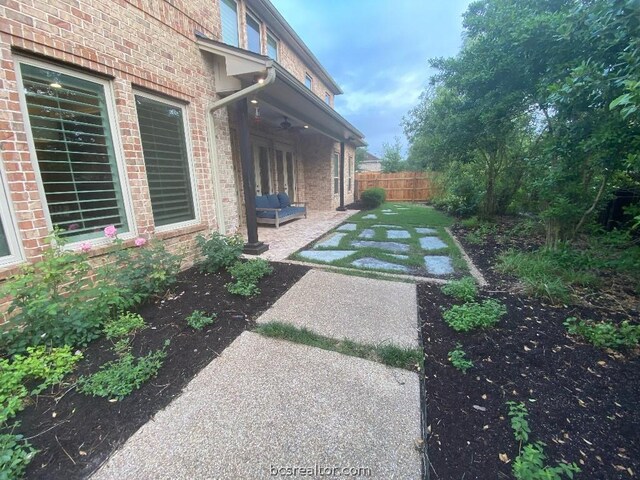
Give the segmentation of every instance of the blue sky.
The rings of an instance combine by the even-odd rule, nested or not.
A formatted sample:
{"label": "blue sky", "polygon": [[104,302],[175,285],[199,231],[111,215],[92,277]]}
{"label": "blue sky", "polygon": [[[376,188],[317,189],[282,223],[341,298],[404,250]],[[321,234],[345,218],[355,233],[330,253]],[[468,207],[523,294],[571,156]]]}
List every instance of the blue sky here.
{"label": "blue sky", "polygon": [[415,105],[431,74],[427,61],[431,57],[455,55],[461,45],[462,15],[471,1],[467,0],[303,0],[270,0],[314,53],[345,92],[336,98],[335,107],[346,118],[365,134],[371,153],[380,154],[383,142],[390,142],[397,135],[406,143],[400,122],[407,111]]}

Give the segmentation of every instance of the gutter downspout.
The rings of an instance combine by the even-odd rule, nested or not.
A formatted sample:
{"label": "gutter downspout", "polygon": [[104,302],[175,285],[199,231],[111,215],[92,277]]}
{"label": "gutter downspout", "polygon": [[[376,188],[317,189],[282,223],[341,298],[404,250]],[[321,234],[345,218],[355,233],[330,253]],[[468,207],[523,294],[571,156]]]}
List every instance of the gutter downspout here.
{"label": "gutter downspout", "polygon": [[263,82],[254,84],[233,94],[212,103],[208,109],[207,121],[208,139],[209,146],[211,150],[211,168],[213,180],[214,192],[214,199],[216,218],[218,226],[218,231],[223,235],[227,233],[224,218],[224,214],[221,196],[221,190],[218,166],[215,131],[214,112],[238,100],[246,97],[266,87],[274,82],[276,77],[275,67],[271,63],[267,67],[267,75]]}

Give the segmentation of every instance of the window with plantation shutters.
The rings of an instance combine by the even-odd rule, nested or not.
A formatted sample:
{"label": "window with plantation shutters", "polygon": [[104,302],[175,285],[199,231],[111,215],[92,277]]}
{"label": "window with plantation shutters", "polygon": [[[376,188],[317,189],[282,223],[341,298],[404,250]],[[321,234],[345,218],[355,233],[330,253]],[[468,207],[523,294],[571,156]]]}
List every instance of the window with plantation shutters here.
{"label": "window with plantation shutters", "polygon": [[137,113],[148,183],[155,225],[162,226],[195,220],[195,213],[190,175],[189,157],[187,148],[182,107],[153,99],[143,95],[135,94]]}
{"label": "window with plantation shutters", "polygon": [[339,153],[335,152],[333,156],[333,193],[335,194],[339,193],[340,183],[339,173],[340,163],[340,158]]}
{"label": "window with plantation shutters", "polygon": [[121,232],[128,230],[127,220],[109,120],[104,84],[26,63],[20,63],[20,69],[23,91],[38,168],[52,226],[60,230],[60,235],[75,240],[101,237],[103,228],[114,224]]}
{"label": "window with plantation shutters", "polygon": [[222,41],[230,45],[237,47],[239,46],[239,33],[238,24],[237,3],[233,0],[221,0],[220,4],[220,8],[222,28]]}

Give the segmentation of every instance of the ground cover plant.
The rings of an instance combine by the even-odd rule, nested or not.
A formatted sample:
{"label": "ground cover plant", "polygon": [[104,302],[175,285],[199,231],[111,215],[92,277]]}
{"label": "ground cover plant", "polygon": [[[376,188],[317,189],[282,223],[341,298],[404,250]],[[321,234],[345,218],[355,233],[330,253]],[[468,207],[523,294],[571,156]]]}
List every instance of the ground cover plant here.
{"label": "ground cover plant", "polygon": [[218,316],[214,314],[210,315],[206,315],[205,312],[198,310],[194,310],[186,319],[187,324],[192,328],[196,330],[201,330],[205,327],[214,323],[215,319]]}
{"label": "ground cover plant", "polygon": [[477,292],[477,288],[475,280],[473,277],[466,277],[459,280],[454,280],[449,282],[442,287],[442,292],[459,300],[470,302],[476,298]]}
{"label": "ground cover plant", "polygon": [[473,362],[466,358],[466,353],[462,350],[462,346],[459,342],[457,345],[456,343],[456,348],[448,353],[448,358],[452,365],[456,368],[464,373],[469,369],[473,367]]}
{"label": "ground cover plant", "polygon": [[[292,259],[301,261],[325,264],[368,272],[381,272],[445,278],[456,278],[462,276],[469,270],[457,245],[445,229],[454,222],[452,218],[424,205],[386,203],[376,209],[363,211],[350,217],[343,225],[292,255]],[[443,270],[433,270],[431,274],[425,262],[425,256],[436,258],[443,257],[439,260],[444,262]],[[348,252],[342,258],[332,259],[317,258],[323,252],[331,254],[331,251]],[[394,243],[393,247],[365,242],[377,242]],[[338,241],[330,241],[332,237]],[[329,244],[324,244],[327,239]],[[421,242],[426,242],[424,247]]]}
{"label": "ground cover plant", "polygon": [[202,257],[199,263],[199,268],[204,272],[215,273],[223,268],[231,267],[241,256],[244,244],[242,237],[238,235],[234,236],[226,236],[222,235],[217,232],[213,232],[208,238],[200,234],[196,239]]}
{"label": "ground cover plant", "polygon": [[570,334],[579,336],[597,347],[615,349],[630,349],[638,346],[640,342],[640,324],[631,324],[628,320],[624,320],[618,325],[612,322],[603,321],[599,322],[594,322],[579,320],[575,317],[569,317],[564,323],[567,329]]}
{"label": "ground cover plant", "polygon": [[499,322],[500,318],[507,313],[505,306],[496,300],[490,299],[486,299],[481,302],[470,302],[460,305],[455,305],[443,312],[443,319],[451,328],[458,332],[467,332],[476,329],[485,329],[490,328]]}
{"label": "ground cover plant", "polygon": [[146,324],[143,318],[138,314],[130,312],[119,314],[117,318],[106,323],[103,330],[108,339],[118,339],[131,334],[138,330],[145,328]]}
{"label": "ground cover plant", "polygon": [[243,262],[239,261],[229,268],[228,271],[234,280],[225,286],[230,293],[246,297],[254,296],[260,293],[258,282],[264,277],[272,273],[273,269],[267,261],[263,259],[257,258]]}

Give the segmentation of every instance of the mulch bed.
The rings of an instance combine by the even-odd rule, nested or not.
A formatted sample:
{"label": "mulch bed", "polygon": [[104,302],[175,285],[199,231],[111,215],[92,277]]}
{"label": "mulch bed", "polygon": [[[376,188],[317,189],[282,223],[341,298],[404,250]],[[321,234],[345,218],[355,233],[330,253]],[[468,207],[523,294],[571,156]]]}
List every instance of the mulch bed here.
{"label": "mulch bed", "polygon": [[[257,296],[247,299],[229,294],[223,286],[231,280],[226,272],[218,274],[202,274],[193,268],[180,274],[178,283],[170,294],[155,302],[144,305],[138,310],[149,326],[137,334],[133,343],[133,353],[142,355],[163,347],[166,338],[170,340],[166,359],[157,377],[121,401],[113,403],[104,398],[86,396],[77,392],[73,387],[38,397],[36,403],[26,408],[16,419],[22,423],[19,430],[40,451],[28,467],[26,478],[68,479],[86,478],[139,428],[175,398],[195,375],[244,331],[252,327],[258,316],[268,308],[308,271],[306,267],[281,263],[272,263],[275,273],[262,279],[259,285],[261,293]],[[84,349],[84,357],[74,375],[92,373],[105,362],[114,359],[111,341],[101,338]],[[186,325],[185,317],[195,309],[219,315],[214,324],[200,331],[195,331]]]}
{"label": "mulch bed", "polygon": [[[637,351],[621,354],[596,348],[568,335],[562,322],[569,316],[618,321],[628,318],[638,322],[638,312],[634,310],[604,312],[601,306],[552,306],[509,290],[514,281],[492,269],[494,257],[506,246],[492,239],[480,246],[465,244],[462,229],[454,229],[467,251],[491,284],[481,292],[480,299],[493,298],[505,304],[508,312],[495,329],[457,334],[442,321],[442,311],[457,302],[443,294],[437,285],[418,284],[419,307],[425,351],[425,379],[427,422],[430,433],[427,444],[431,479],[463,479],[512,478],[511,469],[519,450],[509,422],[507,401],[525,402],[529,412],[530,442],[541,441],[546,443],[547,465],[554,465],[562,460],[576,463],[582,470],[575,478],[621,479],[632,478],[640,472],[640,358]],[[448,362],[448,352],[455,348],[458,342],[476,366],[463,374]],[[507,454],[508,463],[500,459],[499,454]]]}

